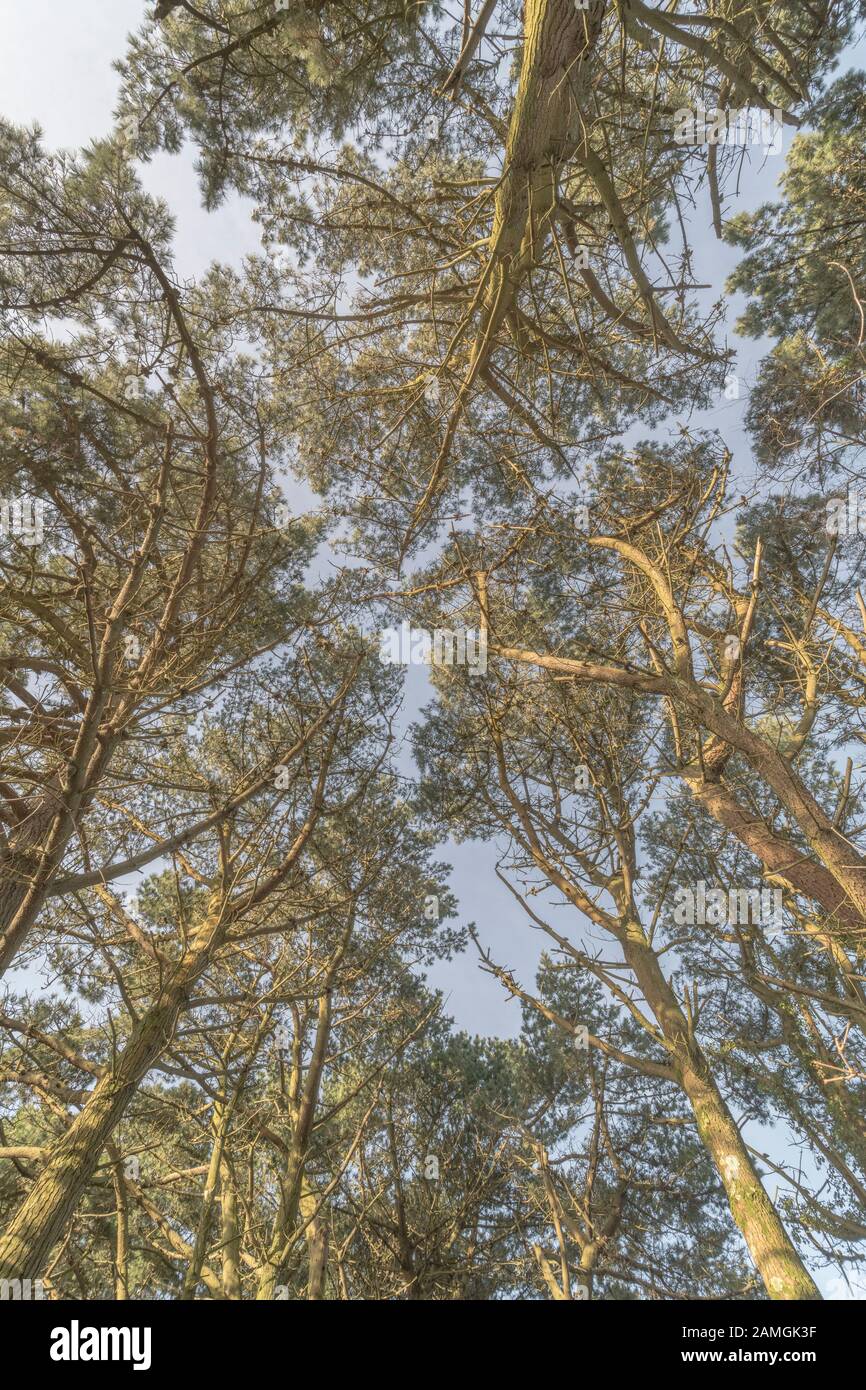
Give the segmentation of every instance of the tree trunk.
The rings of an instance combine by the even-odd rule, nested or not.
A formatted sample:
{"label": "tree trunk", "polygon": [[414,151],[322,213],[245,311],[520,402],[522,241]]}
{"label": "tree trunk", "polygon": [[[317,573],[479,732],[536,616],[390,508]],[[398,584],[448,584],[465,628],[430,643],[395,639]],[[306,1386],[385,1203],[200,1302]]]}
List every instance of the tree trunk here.
{"label": "tree trunk", "polygon": [[630,927],[624,947],[625,957],[662,1032],[676,1073],[694,1112],[699,1133],[724,1185],[732,1214],[771,1300],[821,1300],[821,1295],[803,1263],[760,1180],[750,1154],[711,1073],[709,1065],[685,1015],[657,960],[636,923]]}
{"label": "tree trunk", "polygon": [[218,909],[203,925],[186,963],[179,966],[150,1010],[134,1025],[127,1044],[114,1066],[101,1077],[86,1103],[45,1163],[28,1196],[0,1239],[0,1278],[37,1278],[48,1263],[53,1247],[63,1235],[96,1168],[102,1152],[141,1081],[164,1050],[173,1033],[180,1012],[198,978],[205,969],[226,925]]}
{"label": "tree trunk", "polygon": [[115,1194],[116,1215],[115,1268],[114,1276],[115,1292],[115,1301],[127,1301],[129,1297],[128,1276],[128,1258],[129,1252],[128,1229],[128,1209],[122,1164],[119,1160],[114,1163],[112,1176]]}
{"label": "tree trunk", "polygon": [[256,1301],[273,1299],[276,1284],[298,1217],[306,1158],[318,1099],[331,1023],[331,993],[328,987],[319,1000],[318,1020],[315,1040],[301,1098],[293,1117],[293,1133],[286,1170],[283,1178],[280,1202],[266,1259],[260,1268]]}
{"label": "tree trunk", "polygon": [[240,1232],[238,1220],[237,1199],[233,1173],[230,1164],[224,1159],[221,1166],[220,1183],[221,1218],[222,1278],[223,1291],[226,1298],[232,1300],[240,1300],[242,1296],[240,1269]]}
{"label": "tree trunk", "polygon": [[318,1194],[305,1179],[300,1202],[300,1213],[306,1224],[306,1236],[308,1247],[308,1280],[307,1301],[320,1301],[324,1299],[327,1270],[329,1238],[327,1225],[321,1214],[315,1215],[318,1204]]}

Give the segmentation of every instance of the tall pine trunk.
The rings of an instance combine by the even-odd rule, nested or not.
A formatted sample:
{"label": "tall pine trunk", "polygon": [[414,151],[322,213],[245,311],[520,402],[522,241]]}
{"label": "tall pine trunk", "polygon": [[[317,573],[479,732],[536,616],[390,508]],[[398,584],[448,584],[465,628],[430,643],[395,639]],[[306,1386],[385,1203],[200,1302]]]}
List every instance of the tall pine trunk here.
{"label": "tall pine trunk", "polygon": [[706,1058],[656,956],[637,926],[632,926],[624,945],[625,956],[664,1036],[675,1072],[694,1112],[700,1136],[718,1172],[726,1192],[732,1214],[771,1300],[821,1300],[820,1294],[762,1184],[746,1144],[715,1081]]}
{"label": "tall pine trunk", "polygon": [[205,922],[185,963],[180,964],[152,1006],[134,1026],[126,1046],[111,1069],[101,1077],[85,1105],[47,1159],[30,1192],[0,1240],[0,1278],[38,1278],[72,1218],[83,1193],[92,1178],[106,1144],[144,1077],[161,1055],[172,1036],[179,1015],[193,987],[207,965],[225,927],[219,911]]}

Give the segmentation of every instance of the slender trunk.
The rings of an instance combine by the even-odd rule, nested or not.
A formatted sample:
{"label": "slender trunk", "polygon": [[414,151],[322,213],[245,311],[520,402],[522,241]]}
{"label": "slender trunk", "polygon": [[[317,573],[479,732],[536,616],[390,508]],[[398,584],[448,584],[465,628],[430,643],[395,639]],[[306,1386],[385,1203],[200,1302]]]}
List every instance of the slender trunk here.
{"label": "slender trunk", "polygon": [[674,1074],[692,1106],[701,1137],[725,1187],[732,1213],[771,1299],[821,1299],[820,1294],[763,1187],[748,1150],[716,1084],[693,1029],[667,979],[634,911],[629,894],[619,897],[620,922],[599,911],[543,853],[526,809],[510,788],[501,741],[494,732],[500,781],[524,829],[529,849],[552,883],[561,889],[579,909],[610,931],[619,940],[625,959],[661,1032]]}
{"label": "slender trunk", "polygon": [[121,1162],[114,1162],[112,1173],[116,1205],[116,1229],[114,1281],[116,1301],[127,1301],[129,1296],[128,1277],[128,1206]]}
{"label": "slender trunk", "polygon": [[231,1300],[241,1300],[242,1290],[240,1272],[240,1231],[238,1219],[237,1196],[234,1179],[230,1164],[224,1158],[221,1166],[220,1181],[222,1272],[222,1285],[225,1298]]}
{"label": "slender trunk", "polygon": [[268,1300],[273,1298],[278,1275],[284,1262],[297,1221],[304,1175],[304,1168],[319,1092],[331,1022],[331,992],[328,988],[320,998],[316,1036],[301,1100],[294,1118],[293,1133],[286,1171],[283,1178],[280,1202],[266,1259],[260,1267],[257,1300]]}
{"label": "slender trunk", "polygon": [[693,1110],[701,1138],[721,1178],[734,1219],[741,1232],[771,1300],[819,1300],[821,1296],[763,1186],[743,1138],[713,1077],[705,1056],[654,954],[636,925],[630,928],[624,947],[626,959],[663,1034],[677,1075]]}
{"label": "slender trunk", "polygon": [[301,1215],[306,1223],[306,1236],[308,1247],[308,1280],[307,1301],[320,1301],[324,1299],[327,1270],[329,1241],[327,1224],[320,1213],[316,1214],[318,1203],[318,1195],[308,1182],[304,1180],[300,1203]]}
{"label": "slender trunk", "polygon": [[126,1046],[113,1067],[100,1078],[92,1094],[44,1164],[28,1196],[0,1239],[0,1277],[37,1278],[44,1268],[57,1241],[62,1237],[98,1164],[101,1153],[142,1080],[170,1041],[180,1012],[198,978],[205,969],[224,930],[220,911],[206,919],[186,963],[179,965],[150,1010],[135,1023]]}
{"label": "slender trunk", "polygon": [[821,1295],[804,1265],[761,1182],[740,1132],[716,1085],[709,1076],[703,1056],[698,1052],[695,1060],[701,1068],[686,1066],[681,1071],[682,1085],[695,1113],[699,1133],[722,1179],[733,1217],[741,1231],[770,1298],[776,1300],[819,1300]]}
{"label": "slender trunk", "polygon": [[213,1143],[202,1199],[201,1209],[191,1258],[186,1270],[180,1299],[187,1301],[194,1299],[205,1257],[213,1212],[219,1185],[226,1126],[226,1117],[224,1104],[216,1103],[212,1123]]}

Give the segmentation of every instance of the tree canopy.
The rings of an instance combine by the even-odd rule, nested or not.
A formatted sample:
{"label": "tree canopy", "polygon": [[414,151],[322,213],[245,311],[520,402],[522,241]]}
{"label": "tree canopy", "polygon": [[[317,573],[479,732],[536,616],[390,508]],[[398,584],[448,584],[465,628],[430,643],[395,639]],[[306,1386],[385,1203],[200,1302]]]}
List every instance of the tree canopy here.
{"label": "tree canopy", "polygon": [[[866,77],[848,62],[866,13],[862,0],[480,0],[460,6],[337,0],[159,0],[117,59],[116,123],[81,150],[49,149],[42,131],[0,119],[0,1185],[0,1283],[7,1297],[40,1279],[50,1297],[198,1300],[820,1300],[830,1272],[857,1283],[866,1248],[866,641],[863,386],[866,363]],[[145,166],[161,151],[185,157],[206,209],[240,199],[260,233],[261,252],[181,274],[171,206],[146,190]],[[539,950],[534,978],[514,968],[514,941],[491,920],[466,921],[448,842],[478,844],[478,872],[507,893]],[[450,1016],[435,973],[453,962],[494,979],[516,1022],[507,1037]],[[753,380],[737,375],[736,340],[756,339]],[[412,703],[405,667],[427,662],[429,692]],[[735,263],[725,283],[698,278],[724,254]],[[742,397],[743,431],[723,411]],[[758,168],[762,200],[743,193]]]}

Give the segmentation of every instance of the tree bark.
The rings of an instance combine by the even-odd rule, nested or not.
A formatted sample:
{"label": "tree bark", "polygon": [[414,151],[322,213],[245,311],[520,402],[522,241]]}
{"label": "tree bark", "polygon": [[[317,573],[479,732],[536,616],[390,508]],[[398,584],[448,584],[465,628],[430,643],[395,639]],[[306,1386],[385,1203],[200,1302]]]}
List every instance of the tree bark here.
{"label": "tree bark", "polygon": [[749,1151],[712,1074],[707,1061],[683,1011],[653,952],[637,926],[629,929],[624,945],[624,955],[662,1032],[678,1078],[695,1115],[699,1134],[724,1184],[731,1211],[771,1300],[821,1300],[821,1295],[803,1263],[760,1180]]}
{"label": "tree bark", "polygon": [[99,1079],[90,1097],[44,1164],[29,1194],[0,1239],[0,1278],[38,1278],[72,1217],[83,1192],[93,1176],[103,1150],[143,1078],[162,1053],[174,1031],[180,1013],[201,973],[205,970],[226,926],[221,910],[208,916],[185,963],[179,965],[151,1008],[135,1023],[126,1046],[113,1067]]}

